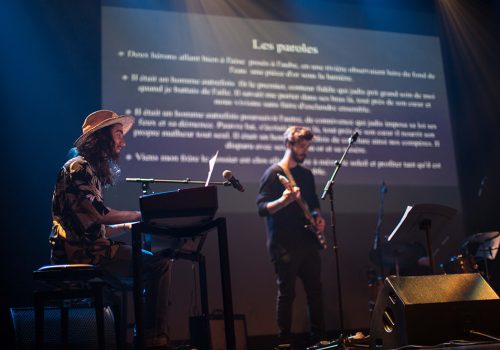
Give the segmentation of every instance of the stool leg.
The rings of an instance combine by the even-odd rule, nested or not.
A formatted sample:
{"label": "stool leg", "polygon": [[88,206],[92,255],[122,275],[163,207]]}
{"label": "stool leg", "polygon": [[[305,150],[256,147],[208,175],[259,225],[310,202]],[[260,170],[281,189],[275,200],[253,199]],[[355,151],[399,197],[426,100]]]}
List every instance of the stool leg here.
{"label": "stool leg", "polygon": [[127,329],[128,316],[127,311],[127,291],[123,288],[120,293],[120,302],[119,306],[120,310],[120,317],[118,320],[120,329],[117,333],[120,338],[118,342],[119,349],[125,350],[126,347]]}
{"label": "stool leg", "polygon": [[69,341],[68,336],[69,330],[68,332],[69,326],[69,308],[64,305],[64,301],[61,301],[61,305],[60,309],[61,313],[61,318],[60,323],[61,323],[60,327],[61,331],[61,342],[62,346],[65,350],[69,349]]}
{"label": "stool leg", "polygon": [[35,342],[36,350],[42,350],[44,342],[43,335],[44,337],[44,305],[43,298],[39,293],[35,293],[34,297],[35,319]]}
{"label": "stool leg", "polygon": [[114,327],[116,336],[115,338],[117,346],[115,347],[119,350],[125,349],[125,326],[124,317],[126,317],[126,313],[124,305],[125,302],[124,297],[124,290],[120,290],[112,293],[113,297],[113,307],[112,307],[114,322]]}
{"label": "stool leg", "polygon": [[98,350],[105,350],[104,323],[104,311],[102,287],[95,287],[94,289],[95,295],[95,299],[94,297],[95,302],[96,322],[98,341]]}

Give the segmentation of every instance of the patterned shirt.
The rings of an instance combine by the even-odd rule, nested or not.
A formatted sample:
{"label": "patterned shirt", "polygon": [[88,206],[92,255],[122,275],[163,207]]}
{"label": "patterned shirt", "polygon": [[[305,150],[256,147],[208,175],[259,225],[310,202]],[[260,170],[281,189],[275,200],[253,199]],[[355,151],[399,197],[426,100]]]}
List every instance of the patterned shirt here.
{"label": "patterned shirt", "polygon": [[99,264],[103,257],[112,258],[115,254],[120,243],[106,238],[105,226],[100,219],[109,212],[103,202],[101,184],[92,167],[81,155],[67,161],[59,172],[53,194],[52,203],[52,213],[53,225],[49,240],[52,247],[52,253],[51,258],[54,263],[76,263]]}

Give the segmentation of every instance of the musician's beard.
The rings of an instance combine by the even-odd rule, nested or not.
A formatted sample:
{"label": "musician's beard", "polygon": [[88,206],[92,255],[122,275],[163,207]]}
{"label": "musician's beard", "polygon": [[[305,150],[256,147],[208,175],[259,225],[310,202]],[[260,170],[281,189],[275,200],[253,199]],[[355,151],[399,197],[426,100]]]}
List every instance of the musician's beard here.
{"label": "musician's beard", "polygon": [[291,152],[291,156],[294,161],[298,164],[302,164],[305,160],[306,156],[306,154],[300,155],[295,152],[292,147]]}

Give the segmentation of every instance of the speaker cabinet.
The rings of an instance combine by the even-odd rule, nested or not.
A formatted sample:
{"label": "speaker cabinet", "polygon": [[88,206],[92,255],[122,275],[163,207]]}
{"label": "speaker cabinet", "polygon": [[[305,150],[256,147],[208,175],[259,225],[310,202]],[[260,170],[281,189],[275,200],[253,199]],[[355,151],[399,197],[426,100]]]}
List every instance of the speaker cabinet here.
{"label": "speaker cabinet", "polygon": [[[95,312],[95,308],[79,307],[71,307],[68,311],[68,349],[75,350],[79,349],[84,350],[98,349],[97,333],[96,329]],[[11,308],[10,311],[14,328],[16,349],[35,349],[35,320],[33,308]],[[44,314],[44,349],[61,349],[61,313],[59,308],[51,307],[46,307]],[[114,318],[112,311],[109,307],[105,307],[104,312],[105,342],[106,349],[116,349],[116,336]]]}
{"label": "speaker cabinet", "polygon": [[[469,331],[477,331],[498,337],[500,333],[500,323],[498,319],[500,312],[500,300],[498,296],[480,274],[452,274],[448,275],[416,276],[399,277],[393,276],[385,278],[384,285],[378,295],[372,316],[370,328],[370,349],[390,349],[408,345],[434,345],[458,339],[477,339]],[[488,340],[483,337],[479,340]]]}
{"label": "speaker cabinet", "polygon": [[[190,336],[192,344],[201,350],[226,350],[225,332],[224,325],[224,319],[222,315],[211,315],[208,319],[203,316],[190,317]],[[234,315],[234,324],[235,334],[236,350],[247,350],[247,330],[245,316],[243,315]]]}

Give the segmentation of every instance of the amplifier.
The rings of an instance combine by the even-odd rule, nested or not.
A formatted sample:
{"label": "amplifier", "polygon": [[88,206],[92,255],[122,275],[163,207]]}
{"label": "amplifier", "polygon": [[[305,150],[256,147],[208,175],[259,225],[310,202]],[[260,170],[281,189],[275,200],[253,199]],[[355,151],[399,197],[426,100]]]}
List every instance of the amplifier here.
{"label": "amplifier", "polygon": [[[68,345],[70,349],[75,350],[79,349],[84,350],[98,349],[97,335],[95,317],[95,309],[86,307],[70,307],[68,311]],[[16,349],[35,349],[35,325],[34,308],[30,307],[24,308],[11,308],[10,311],[15,335]],[[61,349],[61,315],[60,308],[52,307],[45,307],[44,318],[44,349]],[[105,344],[106,349],[116,349],[116,337],[114,317],[110,307],[104,307]]]}

